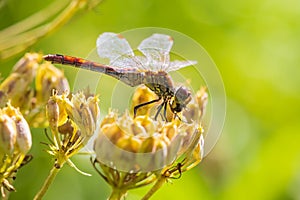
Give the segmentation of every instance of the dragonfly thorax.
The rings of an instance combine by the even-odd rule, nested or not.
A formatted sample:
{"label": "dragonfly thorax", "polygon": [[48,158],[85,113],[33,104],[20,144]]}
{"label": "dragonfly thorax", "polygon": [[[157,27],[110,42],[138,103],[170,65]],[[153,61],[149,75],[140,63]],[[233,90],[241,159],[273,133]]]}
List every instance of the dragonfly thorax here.
{"label": "dragonfly thorax", "polygon": [[174,95],[174,91],[172,79],[171,79],[170,75],[165,72],[162,71],[154,72],[147,71],[145,74],[144,79],[144,84],[151,90],[161,98],[162,97],[165,99],[166,96],[172,96]]}
{"label": "dragonfly thorax", "polygon": [[159,98],[159,99],[163,99],[163,104],[162,102],[161,107],[165,106],[164,110],[165,109],[167,104],[169,104],[171,111],[175,114],[181,112],[191,100],[191,93],[187,88],[182,86],[176,89],[174,88],[173,84],[172,79],[168,73],[161,71],[157,72],[146,72],[146,75],[144,80],[146,80],[144,84],[156,94]]}

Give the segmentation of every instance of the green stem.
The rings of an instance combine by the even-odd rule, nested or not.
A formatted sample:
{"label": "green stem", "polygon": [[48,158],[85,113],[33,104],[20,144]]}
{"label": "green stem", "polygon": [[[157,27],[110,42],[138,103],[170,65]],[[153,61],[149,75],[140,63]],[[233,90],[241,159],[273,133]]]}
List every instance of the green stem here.
{"label": "green stem", "polygon": [[10,192],[6,191],[8,190],[3,190],[4,194],[0,194],[2,195],[2,200],[8,200],[9,198]]}
{"label": "green stem", "polygon": [[112,193],[111,194],[108,199],[109,200],[121,200],[125,199],[125,197],[127,193],[127,191],[125,190],[117,189],[113,189]]}
{"label": "green stem", "polygon": [[5,39],[6,40],[8,38],[24,32],[38,26],[39,25],[47,21],[65,7],[67,3],[70,3],[68,1],[64,0],[63,2],[61,1],[56,1],[48,6],[48,7],[26,18],[21,21],[14,24],[5,29],[0,31],[0,36],[1,40]]}
{"label": "green stem", "polygon": [[160,176],[157,180],[155,184],[153,186],[148,192],[142,199],[143,200],[147,200],[159,189],[160,189],[167,179],[168,178],[164,176]]}
{"label": "green stem", "polygon": [[[18,53],[23,51],[27,48],[32,45],[39,39],[56,30],[69,20],[76,12],[79,8],[80,9],[82,4],[85,3],[85,0],[74,0],[69,3],[67,8],[60,12],[60,13],[57,17],[47,24],[41,25],[36,28],[31,29],[21,33],[17,35],[12,35],[13,39],[6,40],[2,41],[0,40],[1,47],[0,48],[1,52],[0,55],[0,59],[6,59]],[[25,29],[29,29],[28,27]],[[0,34],[1,36],[1,31]]]}
{"label": "green stem", "polygon": [[52,170],[51,170],[49,175],[43,185],[39,192],[38,192],[34,198],[34,200],[38,200],[42,199],[42,198],[46,193],[46,192],[53,181],[58,173],[60,169],[59,169],[54,166],[53,166]]}

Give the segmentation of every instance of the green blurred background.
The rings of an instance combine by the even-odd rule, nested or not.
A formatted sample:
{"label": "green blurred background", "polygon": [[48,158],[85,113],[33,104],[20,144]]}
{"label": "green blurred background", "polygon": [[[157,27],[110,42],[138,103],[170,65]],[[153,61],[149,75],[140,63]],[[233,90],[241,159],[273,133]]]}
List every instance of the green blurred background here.
{"label": "green blurred background", "polygon": [[[227,112],[225,125],[220,139],[212,152],[195,168],[183,174],[181,178],[165,185],[151,199],[256,199],[300,199],[300,87],[300,1],[294,0],[261,0],[245,1],[230,0],[226,1],[214,0],[207,1],[187,0],[162,1],[154,0],[106,0],[92,10],[77,13],[66,25],[36,43],[29,50],[47,53],[60,53],[85,57],[95,46],[95,40],[100,33],[109,31],[120,32],[130,29],[149,26],[169,28],[183,33],[191,37],[201,44],[209,53],[218,67],[223,79],[227,96]],[[73,160],[81,170],[94,174],[91,178],[83,176],[67,166],[62,169],[44,199],[106,199],[110,191],[109,186],[95,173],[87,157],[76,156]],[[34,145],[31,152],[34,156],[34,160],[19,171],[15,185],[18,192],[11,194],[10,199],[31,199],[41,186],[53,164],[53,160],[42,150],[47,147],[39,143],[47,141],[42,129],[34,129],[33,134]],[[0,0],[0,29],[7,27],[47,6],[52,1],[26,0]],[[5,61],[1,61],[1,74],[6,77],[15,63],[24,53]],[[132,190],[127,199],[140,199],[148,188]],[[66,75],[72,78],[72,73],[65,70]]]}

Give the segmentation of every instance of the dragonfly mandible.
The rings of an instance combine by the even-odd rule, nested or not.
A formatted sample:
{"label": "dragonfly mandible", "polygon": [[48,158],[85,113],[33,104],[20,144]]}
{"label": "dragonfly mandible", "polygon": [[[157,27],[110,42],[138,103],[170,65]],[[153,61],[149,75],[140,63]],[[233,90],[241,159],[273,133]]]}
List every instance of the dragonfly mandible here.
{"label": "dragonfly mandible", "polygon": [[164,114],[163,115],[166,121],[167,106],[169,106],[175,117],[179,117],[177,113],[181,112],[191,100],[191,93],[187,88],[183,86],[175,88],[172,78],[168,73],[172,71],[175,71],[181,68],[193,65],[197,63],[196,61],[170,61],[170,53],[173,43],[172,37],[164,34],[155,34],[143,40],[138,47],[138,50],[144,55],[135,55],[127,40],[120,34],[105,32],[98,37],[97,42],[97,52],[99,57],[109,59],[109,63],[108,65],[90,61],[82,58],[57,54],[44,55],[44,59],[53,63],[75,66],[76,67],[98,72],[108,75],[115,78],[132,87],[144,84],[158,96],[158,98],[148,102],[140,104],[134,107],[134,117],[135,117],[138,109],[144,106],[163,100],[161,104],[157,107],[157,111],[154,118],[156,120],[160,112],[164,109]]}

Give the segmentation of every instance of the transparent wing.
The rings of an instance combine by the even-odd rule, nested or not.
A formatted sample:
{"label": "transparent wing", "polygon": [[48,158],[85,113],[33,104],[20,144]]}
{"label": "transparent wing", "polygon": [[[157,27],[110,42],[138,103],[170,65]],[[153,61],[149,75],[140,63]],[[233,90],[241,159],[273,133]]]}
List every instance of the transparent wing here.
{"label": "transparent wing", "polygon": [[130,69],[128,68],[133,68],[139,71],[145,71],[149,70],[147,67],[147,59],[143,56],[131,56],[123,55],[121,56],[120,56],[114,60],[111,60],[110,63],[111,66],[116,67]]}
{"label": "transparent wing", "polygon": [[170,62],[168,66],[165,69],[166,72],[175,71],[181,68],[182,68],[193,65],[197,64],[197,61],[189,61],[191,60],[184,61],[180,61],[176,60],[171,62]]}
{"label": "transparent wing", "polygon": [[100,35],[97,40],[97,51],[98,55],[102,58],[107,58],[111,61],[110,62],[109,64],[114,66],[115,67],[124,68],[128,68],[129,66],[132,68],[136,67],[137,63],[133,58],[134,54],[132,49],[127,41],[122,35],[114,33],[108,32],[107,32]]}
{"label": "transparent wing", "polygon": [[146,57],[148,61],[147,66],[148,66],[148,70],[154,71],[163,70],[169,65],[169,53],[171,49],[173,44],[173,40],[170,36],[162,34],[153,34],[153,35],[143,40],[138,47],[138,50],[142,52]]}

